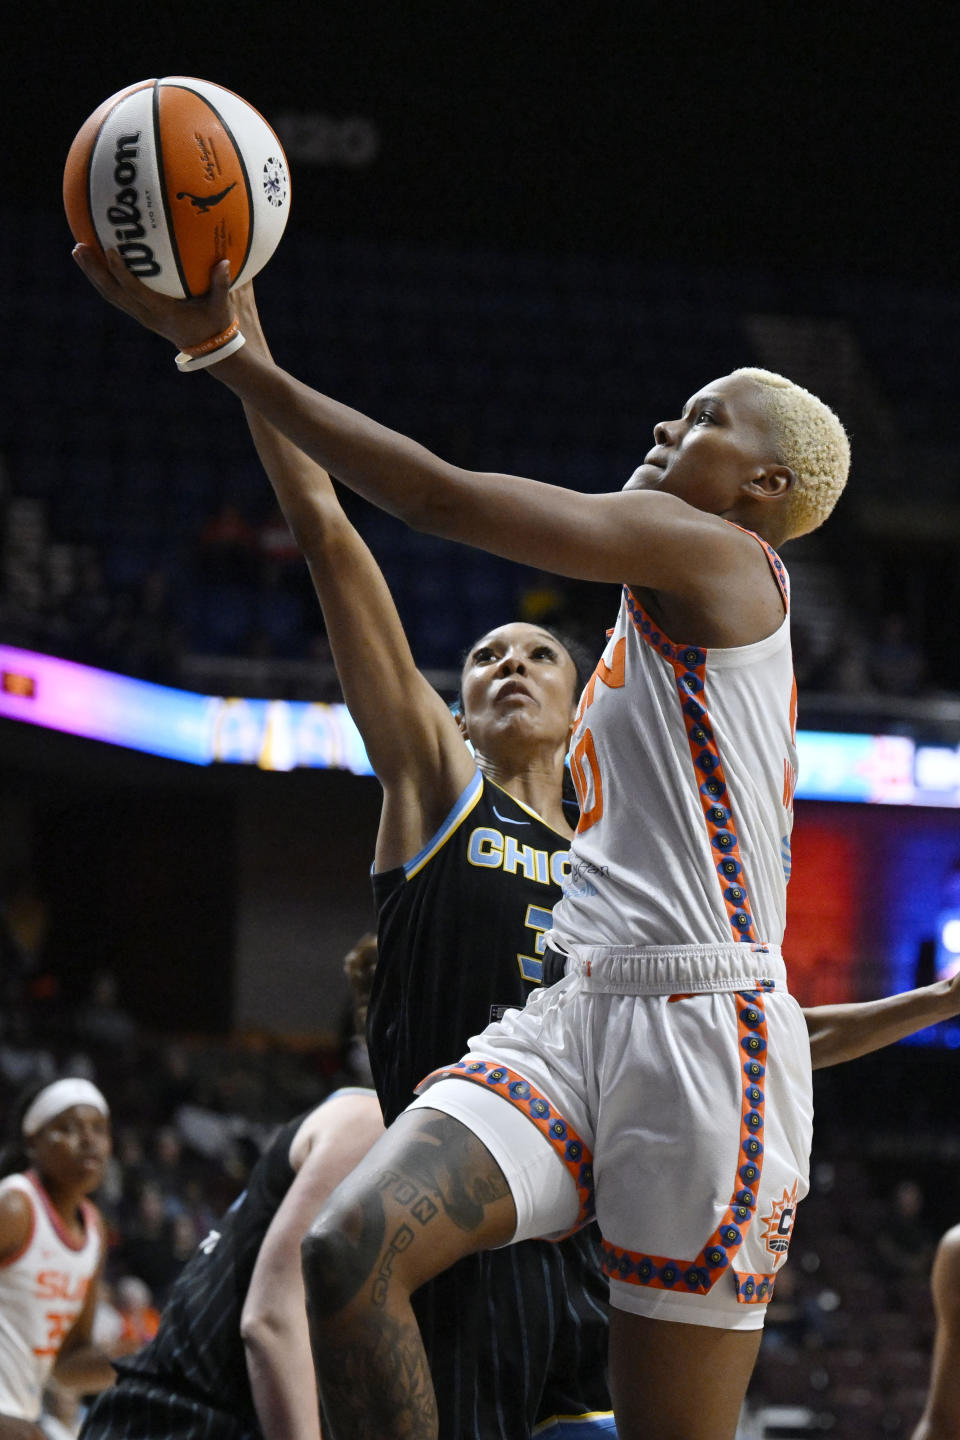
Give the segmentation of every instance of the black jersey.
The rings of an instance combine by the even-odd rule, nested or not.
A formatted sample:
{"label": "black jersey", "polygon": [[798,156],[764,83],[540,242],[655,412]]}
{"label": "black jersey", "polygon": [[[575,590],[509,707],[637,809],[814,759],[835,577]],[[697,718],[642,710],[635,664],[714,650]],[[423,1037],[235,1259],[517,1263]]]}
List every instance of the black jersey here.
{"label": "black jersey", "polygon": [[569,840],[478,772],[432,840],[407,865],[372,877],[378,912],[378,959],[368,1013],[368,1039],[371,1068],[387,1125],[414,1099],[414,1086],[432,1070],[461,1056],[469,1036],[480,1032],[507,1007],[523,1006],[530,991],[541,983],[545,940],[569,865]]}
{"label": "black jersey", "polygon": [[241,1314],[262,1240],[295,1175],[289,1160],[290,1145],[304,1117],[300,1116],[282,1127],[251,1171],[247,1187],[200,1245],[175,1282],[155,1337],[135,1355],[114,1361],[119,1373],[117,1383],[94,1398],[81,1430],[82,1440],[144,1440],[145,1436],[185,1440],[260,1440],[261,1432],[253,1404],[240,1329]]}
{"label": "black jersey", "polygon": [[[478,772],[432,840],[405,866],[373,876],[378,912],[378,961],[369,1009],[368,1042],[373,1079],[388,1123],[413,1099],[415,1085],[428,1073],[464,1054],[467,1040],[507,1007],[522,1006],[531,990],[541,983],[545,941],[568,868],[569,840]],[[559,1244],[536,1240],[467,1257],[415,1293],[413,1299],[437,1393],[441,1440],[517,1440],[554,1416],[579,1416],[611,1409],[605,1380],[608,1287],[601,1270],[598,1232],[591,1226]]]}

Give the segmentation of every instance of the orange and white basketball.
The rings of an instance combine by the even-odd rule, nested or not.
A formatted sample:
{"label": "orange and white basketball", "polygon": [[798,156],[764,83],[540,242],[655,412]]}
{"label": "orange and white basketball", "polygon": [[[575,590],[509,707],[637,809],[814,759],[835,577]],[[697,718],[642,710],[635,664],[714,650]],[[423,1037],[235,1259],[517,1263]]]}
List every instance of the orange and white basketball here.
{"label": "orange and white basketball", "polygon": [[283,233],[290,209],[290,182],[286,160],[278,138],[259,112],[231,91],[197,78],[176,76],[139,82],[112,95],[85,121],[69,150],[62,189],[68,222],[75,239],[102,249],[117,248],[129,269],[153,289],[174,297],[197,296],[208,291],[211,266],[225,257],[229,259],[232,285],[252,279],[269,260]]}

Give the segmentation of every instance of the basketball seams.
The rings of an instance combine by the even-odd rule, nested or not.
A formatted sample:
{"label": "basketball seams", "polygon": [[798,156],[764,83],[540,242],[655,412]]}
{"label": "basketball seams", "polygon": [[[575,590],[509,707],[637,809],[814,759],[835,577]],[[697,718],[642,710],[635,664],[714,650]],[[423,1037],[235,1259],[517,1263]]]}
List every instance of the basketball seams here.
{"label": "basketball seams", "polygon": [[229,140],[242,174],[246,193],[248,220],[246,245],[242,260],[235,276],[231,276],[231,286],[237,283],[249,258],[253,243],[254,233],[257,220],[251,183],[242,147],[238,143],[237,138],[224,116],[211,99],[198,90],[178,82],[176,87],[197,97],[210,111],[222,127]]}
{"label": "basketball seams", "polygon": [[169,201],[167,178],[164,157],[160,109],[160,89],[162,82],[159,78],[154,83],[152,106],[153,132],[157,174],[160,182],[159,186],[170,247],[182,289],[185,297],[191,297],[191,292],[187,281],[180,251],[180,245]]}
{"label": "basketball seams", "polygon": [[[74,238],[103,248],[95,220],[92,199],[92,180],[96,151],[106,125],[117,110],[127,99],[154,84],[154,80],[144,80],[117,92],[102,103],[88,118],[72,142],[66,161],[63,185],[63,198],[68,221],[74,234]],[[82,180],[77,176],[76,170],[82,166]],[[86,230],[86,237],[75,232],[81,228]],[[78,204],[84,213],[77,214]]]}
{"label": "basketball seams", "polygon": [[94,217],[94,212],[92,190],[92,180],[94,167],[93,162],[105,128],[108,122],[123,102],[126,97],[124,96],[106,110],[87,150],[85,161],[85,191],[87,214],[87,218],[91,232],[96,236],[98,244],[103,248],[99,232]]}

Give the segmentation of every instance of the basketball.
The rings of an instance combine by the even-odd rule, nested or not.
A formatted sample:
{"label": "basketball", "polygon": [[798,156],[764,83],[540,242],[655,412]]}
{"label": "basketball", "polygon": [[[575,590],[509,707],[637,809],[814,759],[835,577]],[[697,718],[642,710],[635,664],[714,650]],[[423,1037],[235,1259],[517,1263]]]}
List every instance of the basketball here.
{"label": "basketball", "polygon": [[233,286],[253,278],[270,259],[283,233],[290,209],[290,182],[285,156],[275,133],[256,110],[230,90],[196,78],[176,76],[138,82],[112,95],[86,120],[69,148],[63,182],[64,207],[74,239],[103,250],[116,247],[130,271],[160,293],[181,298],[202,295],[208,290],[211,266],[227,257]]}

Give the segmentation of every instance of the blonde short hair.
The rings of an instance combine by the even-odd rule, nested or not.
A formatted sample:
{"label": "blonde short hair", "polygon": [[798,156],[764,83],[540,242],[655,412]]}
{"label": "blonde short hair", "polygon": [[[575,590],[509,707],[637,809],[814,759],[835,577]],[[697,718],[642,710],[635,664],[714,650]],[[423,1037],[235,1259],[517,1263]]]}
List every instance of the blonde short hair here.
{"label": "blonde short hair", "polygon": [[838,417],[827,405],[809,391],[780,375],[761,368],[744,367],[732,374],[754,381],[760,388],[761,409],[769,420],[777,447],[778,459],[793,470],[796,478],[788,499],[789,534],[796,536],[814,530],[829,516],[846,484],[850,462],[849,439]]}

